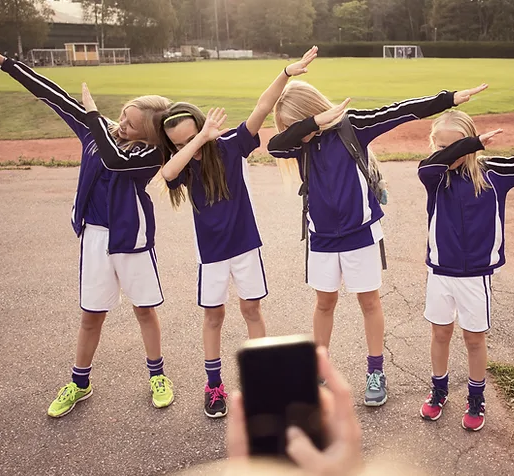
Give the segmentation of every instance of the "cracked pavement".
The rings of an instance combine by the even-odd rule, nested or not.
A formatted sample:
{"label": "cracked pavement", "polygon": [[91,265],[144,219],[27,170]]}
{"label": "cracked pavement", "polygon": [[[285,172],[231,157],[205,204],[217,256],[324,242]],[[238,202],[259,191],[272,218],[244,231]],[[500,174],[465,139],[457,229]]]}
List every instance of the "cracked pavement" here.
{"label": "cracked pavement", "polygon": [[[150,188],[157,214],[157,251],[165,301],[158,311],[161,318],[166,372],[175,383],[176,401],[168,410],[151,408],[141,335],[127,300],[108,316],[93,366],[94,397],[78,405],[70,415],[56,421],[46,417],[46,409],[59,387],[69,380],[79,322],[77,266],[79,243],[68,224],[78,169],[34,168],[28,171],[0,171],[1,224],[0,347],[2,351],[0,377],[0,475],[162,475],[224,457],[225,421],[209,421],[202,413],[204,376],[201,339],[202,314],[195,302],[196,272],[191,209],[187,206],[175,213],[156,185]],[[358,416],[362,424],[366,459],[386,458],[438,476],[514,475],[514,418],[488,380],[486,428],[477,434],[469,434],[460,427],[467,388],[467,356],[460,332],[455,332],[450,357],[450,398],[443,417],[437,422],[424,422],[418,411],[429,390],[430,366],[429,350],[430,328],[423,318],[425,278],[424,256],[426,237],[425,196],[413,163],[386,163],[382,167],[390,188],[390,204],[385,207],[384,225],[389,268],[381,291],[386,318],[385,358],[389,385],[389,401],[383,408],[369,409],[362,404],[366,367],[366,350],[362,318],[356,298],[342,291],[337,309],[330,357],[353,386]],[[314,293],[303,283],[304,245],[300,240],[301,203],[294,190],[287,194],[275,167],[251,167],[250,174],[255,208],[264,243],[263,254],[270,294],[263,304],[269,335],[310,332]],[[487,339],[491,359],[514,364],[514,205],[509,201],[507,213],[507,264],[493,281],[493,327]],[[245,326],[232,288],[223,334],[223,376],[229,392],[237,386],[237,371],[234,353],[245,338]]]}

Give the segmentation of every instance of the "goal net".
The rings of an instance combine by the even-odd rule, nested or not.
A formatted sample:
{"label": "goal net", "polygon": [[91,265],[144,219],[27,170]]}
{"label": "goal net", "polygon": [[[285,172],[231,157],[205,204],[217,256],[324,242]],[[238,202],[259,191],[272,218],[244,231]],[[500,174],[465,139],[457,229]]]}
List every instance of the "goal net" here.
{"label": "goal net", "polygon": [[100,64],[120,65],[127,64],[131,64],[130,48],[99,48],[100,58]]}
{"label": "goal net", "polygon": [[383,58],[394,58],[405,59],[422,58],[423,56],[422,51],[420,46],[414,45],[384,45],[383,48]]}
{"label": "goal net", "polygon": [[[70,50],[62,49],[33,49],[28,52],[28,60],[31,67],[37,67],[72,66],[76,63]],[[95,64],[110,65],[118,65],[131,64],[130,48],[98,48],[98,58]]]}

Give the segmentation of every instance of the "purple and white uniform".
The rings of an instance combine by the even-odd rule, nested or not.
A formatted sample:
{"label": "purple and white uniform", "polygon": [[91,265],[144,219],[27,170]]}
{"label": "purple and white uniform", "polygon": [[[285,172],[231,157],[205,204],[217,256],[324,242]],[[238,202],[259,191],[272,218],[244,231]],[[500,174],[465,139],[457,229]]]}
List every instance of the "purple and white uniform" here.
{"label": "purple and white uniform", "polygon": [[163,162],[162,152],[156,147],[140,144],[129,150],[119,148],[108,130],[109,122],[97,112],[87,113],[82,105],[53,82],[20,62],[7,58],[1,67],[30,92],[49,106],[62,118],[78,137],[82,145],[82,156],[77,189],[72,210],[72,226],[78,237],[81,237],[80,270],[80,304],[83,310],[93,312],[108,312],[120,302],[121,287],[136,307],[154,307],[163,302],[154,248],[155,220],[152,201],[146,191],[146,186],[159,170]]}
{"label": "purple and white uniform", "polygon": [[454,322],[456,313],[460,327],[471,332],[482,332],[490,329],[491,287],[491,275],[499,268],[505,264],[504,237],[505,209],[506,195],[514,186],[514,157],[488,157],[485,161],[484,179],[489,186],[476,197],[473,181],[463,174],[461,167],[449,171],[451,165],[465,155],[474,153],[484,148],[478,137],[469,137],[456,142],[436,153],[420,163],[418,173],[420,179],[427,191],[428,237],[426,263],[429,269],[425,316],[433,324],[446,325]]}
{"label": "purple and white uniform", "polygon": [[198,304],[203,307],[216,307],[225,303],[228,298],[229,279],[232,274],[240,299],[257,300],[267,296],[267,287],[260,249],[262,245],[250,196],[247,158],[253,150],[260,145],[259,135],[252,136],[246,127],[246,123],[242,123],[236,128],[230,130],[217,139],[218,150],[224,165],[230,198],[217,201],[211,206],[207,201],[204,187],[201,177],[201,161],[192,159],[177,178],[167,183],[170,190],[186,184],[186,174],[192,174],[192,199],[198,211],[193,210],[195,235],[198,263]]}

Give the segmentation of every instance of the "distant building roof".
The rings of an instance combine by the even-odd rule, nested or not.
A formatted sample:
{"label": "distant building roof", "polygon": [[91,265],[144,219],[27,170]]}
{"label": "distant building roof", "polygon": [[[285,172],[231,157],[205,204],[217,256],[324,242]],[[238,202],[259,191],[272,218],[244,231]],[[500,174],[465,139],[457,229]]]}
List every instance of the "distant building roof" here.
{"label": "distant building roof", "polygon": [[90,24],[94,23],[94,19],[89,19],[85,20],[84,17],[82,5],[80,2],[75,2],[71,0],[46,0],[46,2],[54,12],[51,20],[55,23],[84,24]]}

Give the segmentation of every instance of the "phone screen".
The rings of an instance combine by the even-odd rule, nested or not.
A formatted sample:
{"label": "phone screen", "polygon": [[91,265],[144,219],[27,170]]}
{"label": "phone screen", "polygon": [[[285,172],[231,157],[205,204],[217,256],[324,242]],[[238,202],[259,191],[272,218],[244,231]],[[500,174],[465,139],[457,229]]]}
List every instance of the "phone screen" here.
{"label": "phone screen", "polygon": [[251,455],[286,455],[286,429],[293,425],[302,429],[319,449],[323,448],[323,434],[320,411],[316,352],[314,343],[306,338],[276,337],[253,340],[240,350],[238,356],[242,389],[250,450]]}

